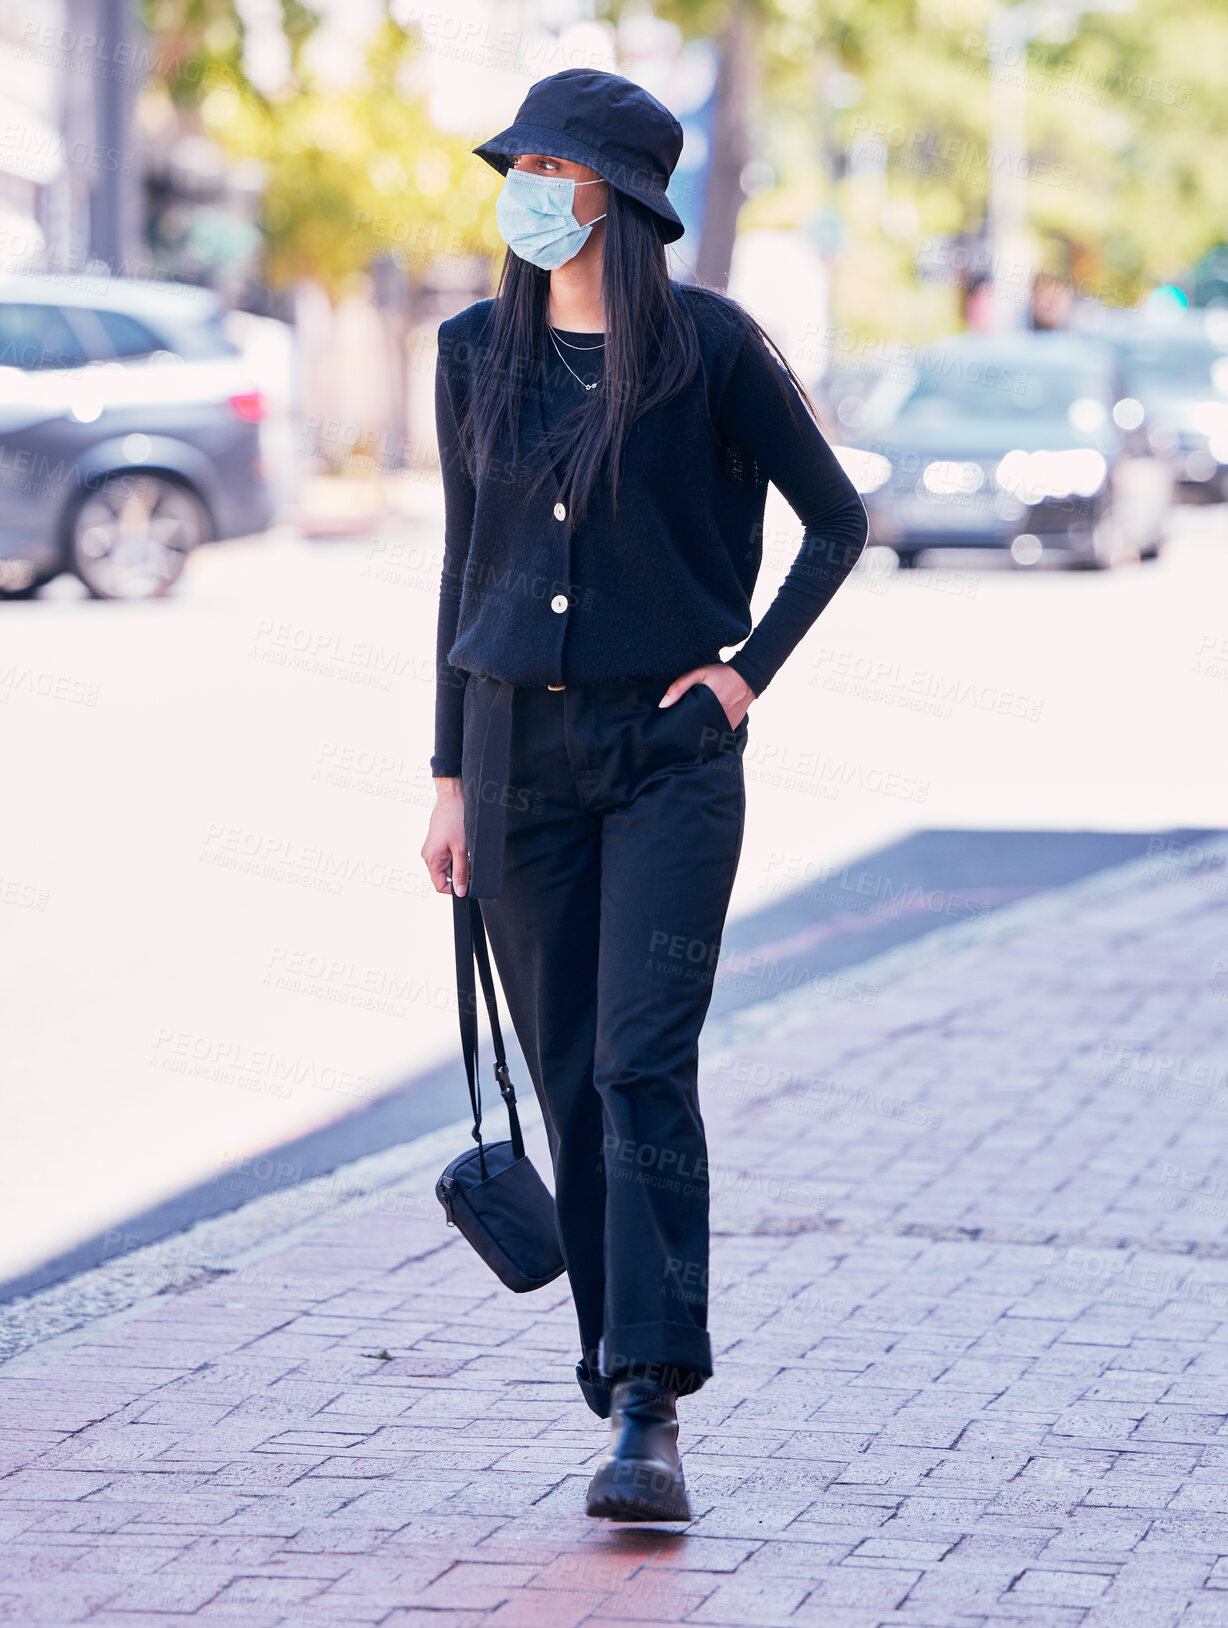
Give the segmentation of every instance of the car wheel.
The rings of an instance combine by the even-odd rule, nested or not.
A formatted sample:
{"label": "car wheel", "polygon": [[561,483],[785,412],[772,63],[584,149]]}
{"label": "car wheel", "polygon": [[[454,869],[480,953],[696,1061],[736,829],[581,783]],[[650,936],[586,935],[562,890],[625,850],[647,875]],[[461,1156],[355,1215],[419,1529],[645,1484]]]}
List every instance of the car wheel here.
{"label": "car wheel", "polygon": [[1089,547],[1082,551],[1070,554],[1066,562],[1069,569],[1080,571],[1100,571],[1108,568],[1110,564],[1108,558],[1102,555],[1093,548]]}
{"label": "car wheel", "polygon": [[0,558],[0,602],[11,600],[24,600],[32,598],[39,588],[52,578],[44,572],[40,573],[30,561],[17,558]]}
{"label": "car wheel", "polygon": [[142,600],[164,596],[181,575],[189,553],[208,537],[208,520],[199,499],[184,487],[160,475],[137,472],[110,475],[87,495],[72,520],[69,543],[70,565],[94,597],[112,600]]}
{"label": "car wheel", "polygon": [[1110,570],[1123,563],[1128,556],[1118,527],[1111,514],[1106,512],[1097,519],[1086,545],[1086,553],[1076,560],[1076,568],[1088,570]]}
{"label": "car wheel", "polygon": [[900,570],[915,568],[916,562],[916,551],[904,551],[896,550],[896,556]]}

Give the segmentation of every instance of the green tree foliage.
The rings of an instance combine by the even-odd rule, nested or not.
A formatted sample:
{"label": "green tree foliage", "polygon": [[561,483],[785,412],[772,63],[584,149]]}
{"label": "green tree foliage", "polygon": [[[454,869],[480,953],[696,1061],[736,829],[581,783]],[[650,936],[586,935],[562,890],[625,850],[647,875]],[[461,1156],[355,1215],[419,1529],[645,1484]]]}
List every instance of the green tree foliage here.
{"label": "green tree foliage", "polygon": [[[836,207],[849,225],[848,256],[861,255],[859,274],[868,307],[877,296],[877,278],[861,275],[870,260],[899,288],[909,281],[916,249],[926,237],[977,230],[985,220],[992,126],[988,48],[990,0],[658,0],[655,10],[689,36],[727,40],[735,13],[745,22],[741,48],[753,51],[752,147],[771,161],[779,180],[774,195],[754,199],[746,219],[799,226],[821,206]],[[319,16],[299,0],[282,0],[293,71],[285,91],[266,97],[250,83],[243,66],[243,24],[233,0],[143,0],[157,65],[153,92],[166,94],[234,157],[258,160],[264,168],[268,279],[277,286],[311,275],[333,290],[380,254],[395,254],[414,270],[439,255],[501,252],[490,206],[498,179],[472,160],[466,144],[431,128],[420,86],[421,54],[413,34],[386,17],[371,42],[360,81],[342,92],[316,84],[305,63]],[[1049,270],[1072,277],[1078,289],[1113,302],[1130,303],[1153,282],[1175,279],[1224,236],[1228,210],[1228,98],[1223,95],[1222,64],[1228,60],[1228,2],[1220,0],[1140,0],[1129,12],[1085,14],[1060,34],[1034,40],[1010,70],[1027,78],[1028,220]],[[886,157],[880,197],[867,187],[858,161],[873,149]],[[835,74],[853,75],[858,99],[834,107],[827,96]],[[633,0],[606,0],[603,10],[614,20]]]}
{"label": "green tree foliage", "polygon": [[1034,162],[1055,155],[1074,172],[1074,184],[1061,190],[1029,188],[1033,224],[1073,243],[1075,281],[1086,280],[1088,291],[1114,302],[1130,303],[1151,284],[1180,279],[1207,250],[1228,235],[1228,100],[1224,89],[1228,47],[1228,9],[1222,0],[1142,0],[1130,13],[1086,16],[1077,35],[1066,44],[1035,43],[1029,53],[1029,145]]}
{"label": "green tree foliage", "polygon": [[[1032,40],[1023,56],[1007,55],[1007,70],[1025,78],[1029,161],[1028,221],[1048,270],[1071,276],[1077,289],[1113,303],[1131,303],[1154,282],[1176,279],[1228,232],[1228,109],[1223,66],[1228,60],[1228,5],[1222,0],[1139,0],[1125,12],[1054,13],[1050,35]],[[776,167],[781,189],[810,205],[823,198],[853,216],[855,180],[810,184],[829,144],[854,163],[877,140],[886,146],[886,196],[912,231],[900,230],[897,259],[904,268],[921,238],[979,229],[986,215],[992,125],[989,64],[990,0],[661,0],[655,9],[689,36],[721,36],[735,7],[751,18],[760,66],[760,95],[751,116],[756,148]],[[826,88],[834,71],[856,76],[860,97],[852,106],[826,107]],[[853,222],[853,241],[869,239],[879,224]],[[773,208],[772,200],[755,200],[752,219]]]}
{"label": "green tree foliage", "polygon": [[149,94],[164,94],[234,159],[259,162],[264,176],[262,222],[267,241],[265,277],[276,288],[310,276],[336,294],[348,277],[382,255],[396,256],[413,275],[439,257],[497,252],[490,200],[498,179],[473,162],[466,144],[431,127],[418,77],[419,51],[415,36],[386,15],[367,46],[363,73],[357,82],[340,90],[318,84],[308,68],[305,47],[318,26],[318,15],[298,0],[283,0],[283,25],[290,47],[292,73],[286,87],[271,97],[255,87],[244,70],[242,19],[232,0],[145,0],[157,71]]}

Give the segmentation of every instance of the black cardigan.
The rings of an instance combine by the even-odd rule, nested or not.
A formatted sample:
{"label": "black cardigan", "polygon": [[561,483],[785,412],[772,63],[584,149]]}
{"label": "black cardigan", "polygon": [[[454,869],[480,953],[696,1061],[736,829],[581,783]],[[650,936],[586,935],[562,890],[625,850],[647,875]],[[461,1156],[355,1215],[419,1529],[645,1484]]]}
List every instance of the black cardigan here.
{"label": "black cardigan", "polygon": [[[460,775],[463,690],[470,671],[518,685],[606,684],[675,677],[692,668],[721,660],[720,650],[746,642],[729,661],[758,696],[847,576],[865,544],[867,518],[859,497],[781,368],[741,311],[702,289],[674,283],[694,320],[703,365],[686,389],[633,424],[624,451],[616,515],[611,514],[606,483],[598,483],[582,524],[573,527],[554,476],[529,503],[508,446],[474,481],[455,427],[489,363],[488,328],[494,301],[482,300],[440,325],[435,411],[445,496],[445,537],[437,636],[435,776]],[[753,633],[749,603],[761,562],[767,483],[775,482],[805,527],[802,544],[785,581]],[[521,434],[542,433],[540,394],[527,389]]]}

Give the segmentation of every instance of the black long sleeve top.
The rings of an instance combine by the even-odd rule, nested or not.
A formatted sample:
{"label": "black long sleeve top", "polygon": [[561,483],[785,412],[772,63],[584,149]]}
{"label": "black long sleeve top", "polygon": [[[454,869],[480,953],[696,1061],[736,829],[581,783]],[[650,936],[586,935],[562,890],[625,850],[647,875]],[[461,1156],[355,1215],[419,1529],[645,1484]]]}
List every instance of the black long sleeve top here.
{"label": "black long sleeve top", "polygon": [[[572,528],[556,488],[536,495],[526,515],[511,464],[497,463],[473,479],[455,429],[467,389],[480,384],[485,300],[441,326],[436,388],[437,425],[445,492],[445,552],[437,634],[435,776],[460,775],[464,680],[473,670],[514,683],[605,683],[667,677],[720,659],[719,650],[744,642],[729,661],[758,696],[827,605],[866,543],[866,516],[861,500],[784,371],[736,306],[686,285],[674,285],[695,316],[704,364],[701,377],[678,398],[641,418],[628,436],[617,515],[607,516],[597,492],[584,521]],[[551,427],[582,396],[583,385],[601,376],[603,335],[554,330],[566,364],[551,343],[539,384],[526,394],[529,426]],[[769,481],[777,486],[804,526],[802,544],[778,593],[752,632],[748,605],[762,557],[764,502]]]}

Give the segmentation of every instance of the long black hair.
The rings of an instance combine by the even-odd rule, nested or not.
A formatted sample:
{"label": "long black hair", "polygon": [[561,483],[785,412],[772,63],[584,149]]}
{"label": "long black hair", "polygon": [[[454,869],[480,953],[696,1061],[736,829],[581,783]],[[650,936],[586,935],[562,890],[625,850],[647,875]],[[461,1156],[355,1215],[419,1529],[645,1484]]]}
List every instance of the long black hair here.
{"label": "long black hair", "polygon": [[[484,388],[473,391],[459,427],[461,439],[477,469],[491,461],[504,427],[510,434],[514,464],[523,471],[530,496],[543,485],[554,465],[573,520],[581,519],[603,470],[607,471],[614,508],[627,430],[639,417],[684,390],[700,365],[700,350],[692,315],[672,287],[663,241],[655,225],[656,216],[642,203],[609,185],[602,262],[602,295],[605,317],[604,370],[597,389],[572,409],[527,457],[522,451],[522,405],[526,389],[535,389],[551,360],[548,344],[549,274],[507,249],[501,269],[485,363]],[[728,296],[708,288],[709,296],[724,303],[775,355],[781,369],[817,420],[815,406],[792,367],[758,322]]]}

